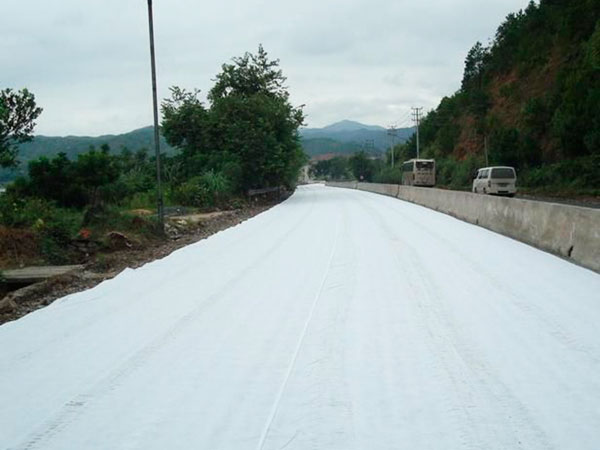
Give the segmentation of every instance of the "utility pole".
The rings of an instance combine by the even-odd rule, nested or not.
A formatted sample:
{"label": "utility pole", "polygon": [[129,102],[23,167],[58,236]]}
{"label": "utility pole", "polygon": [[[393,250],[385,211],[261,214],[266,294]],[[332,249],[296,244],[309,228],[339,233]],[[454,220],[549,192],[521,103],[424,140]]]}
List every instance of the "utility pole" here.
{"label": "utility pole", "polygon": [[489,167],[488,154],[488,138],[486,134],[484,137],[484,149],[485,155],[486,167]]}
{"label": "utility pole", "polygon": [[150,43],[151,64],[152,84],[153,104],[154,126],[155,154],[156,158],[156,167],[157,189],[158,196],[157,201],[157,210],[160,230],[164,232],[164,217],[163,198],[161,184],[161,173],[160,148],[158,114],[157,86],[156,79],[156,65],[155,60],[154,37],[153,17],[152,0],[147,0],[148,8],[149,33]]}
{"label": "utility pole", "polygon": [[421,158],[420,157],[419,138],[419,123],[420,123],[422,107],[414,107],[412,108],[413,112],[413,120],[416,124],[416,141],[417,159]]}
{"label": "utility pole", "polygon": [[388,136],[392,137],[391,138],[391,167],[394,168],[394,149],[395,139],[397,135],[397,130],[395,126],[391,125],[387,132]]}

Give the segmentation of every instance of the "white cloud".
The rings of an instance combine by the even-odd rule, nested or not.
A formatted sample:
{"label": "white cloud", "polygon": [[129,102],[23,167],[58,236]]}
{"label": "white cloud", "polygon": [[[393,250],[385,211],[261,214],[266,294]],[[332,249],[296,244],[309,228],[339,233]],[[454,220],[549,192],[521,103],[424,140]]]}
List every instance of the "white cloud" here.
{"label": "white cloud", "polygon": [[[434,107],[444,95],[449,95],[459,87],[464,57],[476,40],[487,42],[507,13],[526,6],[528,0],[428,0],[420,2],[381,0],[330,1],[220,0],[179,0],[155,1],[155,28],[158,64],[159,97],[167,97],[169,86],[196,87],[206,93],[223,63],[248,51],[254,51],[261,42],[273,58],[279,58],[295,104],[305,103],[309,126],[321,126],[346,118],[384,125],[401,122],[411,106]],[[42,134],[90,134],[119,133],[150,124],[152,120],[146,2],[114,0],[62,0],[58,2],[5,0],[0,25],[0,87],[29,87],[44,110],[35,132]]]}

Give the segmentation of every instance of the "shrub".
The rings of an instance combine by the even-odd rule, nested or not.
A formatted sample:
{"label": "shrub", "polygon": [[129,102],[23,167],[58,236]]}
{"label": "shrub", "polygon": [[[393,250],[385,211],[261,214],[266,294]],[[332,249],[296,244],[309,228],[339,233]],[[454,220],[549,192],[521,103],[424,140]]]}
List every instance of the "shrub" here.
{"label": "shrub", "polygon": [[383,169],[375,175],[374,180],[376,183],[397,184],[402,184],[402,168],[397,166],[393,168],[391,167],[387,167]]}
{"label": "shrub", "polygon": [[6,195],[0,196],[0,223],[10,227],[31,227],[40,221],[46,221],[57,214],[57,209],[52,202],[39,198],[20,198],[8,192]]}
{"label": "shrub", "polygon": [[82,215],[76,211],[56,207],[55,203],[39,198],[28,198],[20,199],[8,194],[0,197],[0,224],[11,227],[31,230],[43,256],[48,262],[58,264],[67,263],[70,259],[70,254],[67,249],[72,237],[75,236],[81,225]]}
{"label": "shrub", "polygon": [[223,206],[231,199],[232,191],[230,182],[222,173],[218,172],[208,171],[201,175],[190,179],[173,190],[173,200],[176,202],[186,206],[194,206],[204,208]]}
{"label": "shrub", "polygon": [[157,205],[157,193],[155,189],[144,192],[137,192],[132,195],[127,201],[126,206],[130,209],[155,209]]}
{"label": "shrub", "polygon": [[600,190],[600,155],[591,155],[593,156],[582,157],[564,161],[557,163],[534,168],[526,171],[520,175],[520,184],[525,187],[537,189],[544,191],[566,191],[573,192],[588,193],[597,195]]}
{"label": "shrub", "polygon": [[39,220],[34,227],[36,233],[39,241],[41,252],[47,261],[54,264],[64,264],[71,261],[71,255],[68,249],[72,237],[76,235],[81,225],[81,220],[78,214],[70,214],[63,211],[50,217],[45,221]]}
{"label": "shrub", "polygon": [[484,162],[479,157],[473,156],[469,156],[463,160],[459,161],[451,157],[437,160],[436,165],[436,170],[437,184],[441,186],[446,186],[455,189],[469,189],[472,184],[472,177],[475,170],[483,166]]}

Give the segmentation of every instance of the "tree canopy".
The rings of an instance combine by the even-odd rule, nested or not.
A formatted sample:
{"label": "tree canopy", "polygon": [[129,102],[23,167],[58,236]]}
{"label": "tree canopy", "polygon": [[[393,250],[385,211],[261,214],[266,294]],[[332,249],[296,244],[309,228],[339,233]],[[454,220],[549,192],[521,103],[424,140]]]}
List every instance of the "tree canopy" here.
{"label": "tree canopy", "polygon": [[248,53],[222,66],[222,71],[216,76],[215,84],[208,94],[209,108],[198,99],[199,91],[187,91],[174,86],[171,90],[171,98],[165,100],[162,105],[163,118],[162,125],[163,133],[169,144],[179,148],[189,176],[198,176],[205,172],[212,171],[223,174],[229,181],[233,189],[240,192],[252,188],[295,184],[299,170],[305,159],[299,142],[298,127],[303,124],[304,117],[301,107],[292,106],[278,60],[270,60],[265,50],[260,45],[257,54]]}
{"label": "tree canopy", "polygon": [[0,166],[5,167],[10,167],[16,165],[17,160],[18,144],[32,140],[32,133],[35,126],[35,121],[42,111],[42,109],[36,105],[34,95],[26,89],[16,91],[8,88],[0,91]]}
{"label": "tree canopy", "polygon": [[485,66],[486,60],[489,56],[489,50],[486,48],[478,41],[469,51],[465,60],[465,66],[462,84],[462,89],[465,90],[474,84],[476,88],[481,89],[482,85],[483,70]]}

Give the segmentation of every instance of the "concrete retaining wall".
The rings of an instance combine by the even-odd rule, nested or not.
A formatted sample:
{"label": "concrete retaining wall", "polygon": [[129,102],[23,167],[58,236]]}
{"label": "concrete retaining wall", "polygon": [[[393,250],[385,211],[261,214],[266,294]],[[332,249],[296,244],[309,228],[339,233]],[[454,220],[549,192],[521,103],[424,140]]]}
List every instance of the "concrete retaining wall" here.
{"label": "concrete retaining wall", "polygon": [[340,183],[327,182],[328,186],[356,189],[390,196],[411,202],[451,215],[460,219],[489,229],[569,259],[596,272],[600,272],[600,210],[559,204],[518,199],[481,195],[464,192],[427,188],[369,183],[344,182]]}
{"label": "concrete retaining wall", "polygon": [[356,182],[333,182],[327,181],[325,184],[328,186],[335,187],[352,189],[356,189],[358,183]]}

